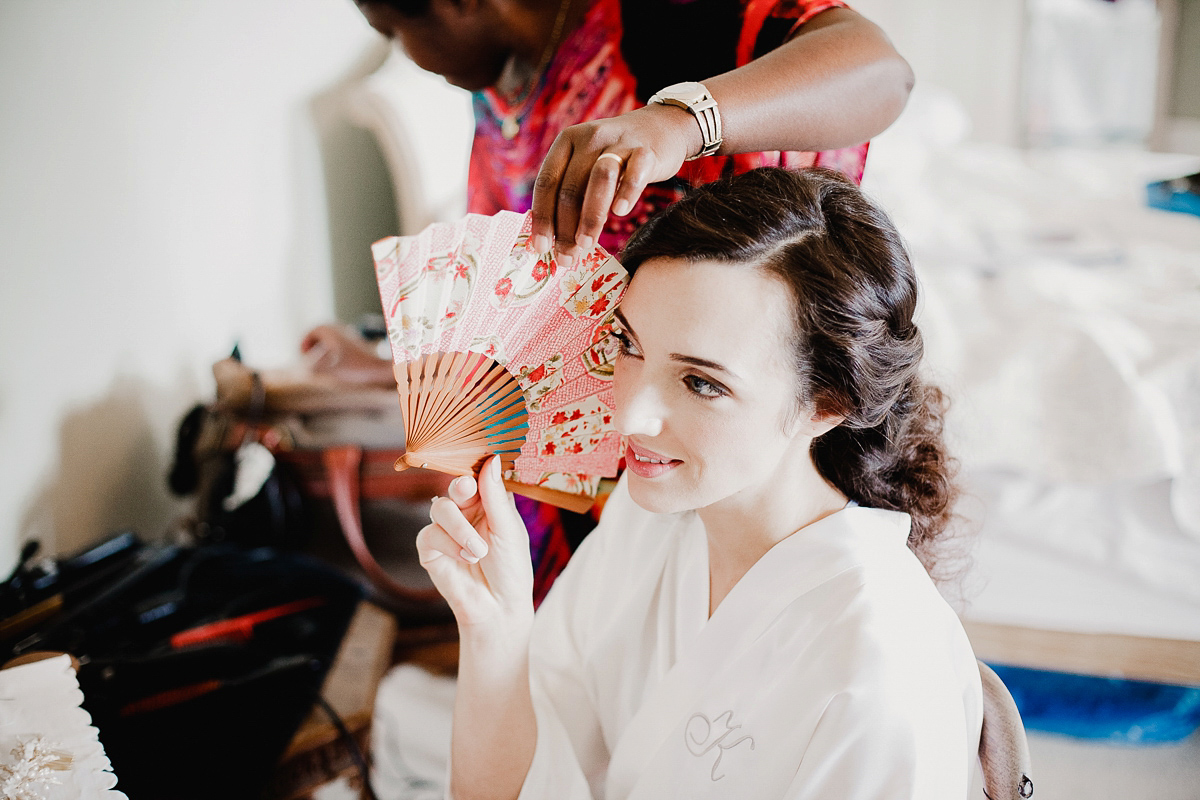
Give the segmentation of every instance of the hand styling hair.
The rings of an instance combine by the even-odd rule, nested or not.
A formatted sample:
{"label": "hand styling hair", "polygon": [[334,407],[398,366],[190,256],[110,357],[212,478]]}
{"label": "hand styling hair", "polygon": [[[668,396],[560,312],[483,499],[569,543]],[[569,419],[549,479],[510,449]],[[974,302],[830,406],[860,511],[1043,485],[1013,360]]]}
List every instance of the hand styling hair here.
{"label": "hand styling hair", "polygon": [[813,442],[812,455],[816,468],[827,481],[860,505],[908,512],[913,521],[908,545],[931,573],[936,559],[934,540],[949,526],[958,490],[953,480],[954,463],[947,454],[942,435],[945,400],[940,390],[919,380],[918,369],[923,353],[922,337],[913,320],[917,299],[917,279],[902,240],[889,218],[840,173],[822,169],[797,171],[766,167],[703,186],[655,217],[631,238],[620,259],[631,275],[641,263],[658,258],[744,263],[779,278],[791,292],[796,321],[795,354],[799,384],[799,408],[843,416],[845,421]]}

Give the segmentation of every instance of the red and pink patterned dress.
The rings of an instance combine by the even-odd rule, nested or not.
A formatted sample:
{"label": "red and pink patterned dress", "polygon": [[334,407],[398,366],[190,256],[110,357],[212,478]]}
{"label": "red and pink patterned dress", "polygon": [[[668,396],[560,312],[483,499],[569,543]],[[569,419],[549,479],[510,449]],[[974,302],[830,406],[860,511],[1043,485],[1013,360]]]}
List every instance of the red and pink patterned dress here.
{"label": "red and pink patterned dress", "polygon": [[[582,23],[563,40],[530,97],[518,103],[519,132],[510,141],[502,133],[502,120],[512,112],[508,101],[494,89],[477,92],[474,97],[476,128],[469,172],[468,211],[490,215],[502,210],[526,211],[531,207],[533,184],[544,157],[561,130],[577,123],[616,116],[644,105],[650,94],[668,84],[685,80],[702,80],[746,63],[784,42],[798,27],[822,11],[845,4],[836,0],[626,0],[593,0]],[[632,213],[623,218],[610,217],[599,243],[611,252],[618,252],[633,231],[657,211],[679,198],[690,187],[762,166],[803,167],[817,165],[837,169],[860,182],[867,151],[867,143],[855,147],[825,152],[765,152],[709,157],[685,163],[675,180],[649,186]]]}
{"label": "red and pink patterned dress", "polygon": [[[514,103],[519,130],[511,140],[502,133],[503,120],[515,112],[506,98],[492,88],[474,94],[476,128],[469,170],[468,211],[491,215],[503,210],[526,211],[531,207],[534,179],[558,132],[574,124],[616,116],[642,106],[661,87],[687,80],[702,80],[743,65],[785,42],[800,26],[822,11],[846,5],[838,0],[624,0],[592,0],[581,24],[566,36],[530,94]],[[804,167],[817,165],[837,169],[858,182],[862,176],[868,144],[826,152],[763,152],[709,157],[687,162],[673,180],[648,186],[630,215],[609,218],[598,243],[616,254],[636,228],[694,186],[762,166]],[[576,539],[581,535],[579,519],[518,496],[518,507],[529,528],[535,571],[535,600],[538,604],[571,554],[564,519]]]}

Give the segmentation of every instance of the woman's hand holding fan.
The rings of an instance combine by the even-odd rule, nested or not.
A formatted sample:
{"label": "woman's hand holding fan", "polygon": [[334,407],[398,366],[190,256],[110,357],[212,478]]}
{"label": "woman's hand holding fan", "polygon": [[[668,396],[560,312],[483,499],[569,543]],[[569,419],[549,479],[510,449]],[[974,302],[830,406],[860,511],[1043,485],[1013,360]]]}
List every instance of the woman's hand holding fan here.
{"label": "woman's hand holding fan", "polygon": [[532,595],[533,579],[527,530],[502,482],[499,457],[493,457],[480,472],[478,480],[468,476],[458,478],[450,486],[448,498],[435,498],[431,510],[432,523],[418,532],[417,547],[420,561],[438,590],[449,604],[461,629],[500,623],[504,628],[515,622],[526,623],[533,615]]}
{"label": "woman's hand holding fan", "polygon": [[476,478],[462,476],[451,483],[449,498],[436,498],[430,511],[433,522],[417,535],[419,559],[456,616],[459,634],[458,681],[453,719],[454,756],[447,795],[491,796],[498,782],[519,787],[531,763],[537,739],[537,725],[530,692],[528,653],[534,615],[532,597],[533,579],[527,531],[501,478],[501,457],[492,456]]}

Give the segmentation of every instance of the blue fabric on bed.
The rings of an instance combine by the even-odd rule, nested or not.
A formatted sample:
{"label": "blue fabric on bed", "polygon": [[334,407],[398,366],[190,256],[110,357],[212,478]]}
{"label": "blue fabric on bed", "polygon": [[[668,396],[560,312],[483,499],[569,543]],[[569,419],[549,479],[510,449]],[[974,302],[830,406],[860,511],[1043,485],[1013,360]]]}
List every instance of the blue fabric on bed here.
{"label": "blue fabric on bed", "polygon": [[1027,730],[1064,734],[1079,738],[1134,744],[1175,742],[1187,737],[1200,726],[1200,688],[1080,675],[990,664],[1014,697]]}
{"label": "blue fabric on bed", "polygon": [[1200,215],[1200,172],[1180,178],[1151,183],[1147,187],[1147,204],[1152,207],[1170,211]]}

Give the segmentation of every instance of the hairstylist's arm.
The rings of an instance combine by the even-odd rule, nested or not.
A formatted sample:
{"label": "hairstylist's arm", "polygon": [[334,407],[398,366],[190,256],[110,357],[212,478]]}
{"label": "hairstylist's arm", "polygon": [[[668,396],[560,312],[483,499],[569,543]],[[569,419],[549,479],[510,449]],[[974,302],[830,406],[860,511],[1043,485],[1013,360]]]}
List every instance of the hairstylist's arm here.
{"label": "hairstylist's arm", "polygon": [[[858,145],[883,131],[901,114],[914,80],[910,68],[878,27],[850,9],[834,8],[812,17],[788,42],[743,67],[715,77],[697,76],[717,101],[723,124],[722,154],[780,150],[817,151]],[[703,141],[697,121],[684,109],[656,104],[620,116],[573,126],[562,131],[549,151],[535,183],[533,199],[533,232],[538,250],[548,249],[553,235],[559,255],[573,256],[595,244],[610,211],[620,216],[629,212],[647,184],[669,179],[678,172],[686,158],[701,151]],[[607,151],[623,159],[598,158]]]}
{"label": "hairstylist's arm", "polygon": [[460,633],[460,654],[452,733],[450,793],[457,800],[518,797],[532,761],[536,742],[536,724],[529,686],[528,646],[533,618],[532,590],[533,579],[527,530],[501,480],[498,456],[483,466],[478,481],[469,477],[457,478],[449,488],[450,498],[436,498],[431,508],[432,524],[422,529],[416,538],[420,560],[455,615]]}

